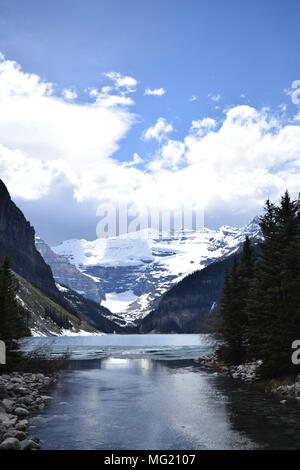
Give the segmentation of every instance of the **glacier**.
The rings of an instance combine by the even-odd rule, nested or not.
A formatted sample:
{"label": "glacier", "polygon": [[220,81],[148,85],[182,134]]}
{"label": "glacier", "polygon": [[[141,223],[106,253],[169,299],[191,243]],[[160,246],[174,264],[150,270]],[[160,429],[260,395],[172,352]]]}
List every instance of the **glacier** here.
{"label": "glacier", "polygon": [[[258,218],[255,218],[243,228],[224,226],[216,230],[205,228],[197,231],[187,230],[178,231],[171,234],[160,234],[155,231],[148,229],[125,235],[88,241],[84,239],[75,239],[67,240],[52,248],[54,253],[65,258],[71,264],[101,287],[101,304],[123,319],[126,324],[132,324],[147,315],[156,305],[161,295],[177,282],[187,275],[196,270],[202,269],[209,264],[238,250],[247,235],[252,239],[256,240],[261,238]],[[60,276],[60,282],[67,284]]]}

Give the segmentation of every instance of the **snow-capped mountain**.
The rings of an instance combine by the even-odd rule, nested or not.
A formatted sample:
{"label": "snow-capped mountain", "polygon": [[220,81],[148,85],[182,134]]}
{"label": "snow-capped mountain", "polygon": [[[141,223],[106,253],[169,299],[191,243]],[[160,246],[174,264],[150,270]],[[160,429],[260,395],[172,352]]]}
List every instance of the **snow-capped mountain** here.
{"label": "snow-capped mountain", "polygon": [[[203,268],[212,262],[236,251],[244,241],[246,234],[252,239],[261,238],[257,219],[253,219],[248,225],[243,228],[221,227],[218,231],[205,228],[199,231],[181,231],[173,234],[160,237],[158,233],[150,230],[138,232],[129,235],[91,241],[75,239],[65,241],[52,249],[56,254],[64,257],[81,272],[87,275],[101,286],[101,298],[105,292],[105,299],[100,303],[113,312],[121,316],[129,323],[146,315],[154,308],[161,295],[173,285],[189,273]],[[60,272],[60,281],[68,285],[67,279],[63,280]],[[84,293],[83,286],[80,292]]]}
{"label": "snow-capped mountain", "polygon": [[54,277],[58,284],[61,283],[65,284],[73,290],[98,303],[100,303],[101,299],[105,299],[105,295],[101,289],[101,285],[97,279],[81,272],[63,256],[60,256],[53,252],[49,246],[39,236],[35,236],[35,245],[37,249],[43,257],[45,261],[51,268]]}

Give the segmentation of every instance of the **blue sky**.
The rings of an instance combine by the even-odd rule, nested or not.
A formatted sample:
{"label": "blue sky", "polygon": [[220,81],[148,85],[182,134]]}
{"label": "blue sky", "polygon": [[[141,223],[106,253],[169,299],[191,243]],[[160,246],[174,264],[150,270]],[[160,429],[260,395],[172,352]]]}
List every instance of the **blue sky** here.
{"label": "blue sky", "polygon": [[[103,131],[104,146],[97,136],[90,150],[99,149],[99,159],[96,155],[87,163],[99,169],[97,184],[86,176],[84,183],[78,180],[85,169],[86,154],[73,156],[77,164],[72,165],[72,149],[79,145],[70,141],[68,162],[77,174],[66,178],[67,169],[52,172],[46,188],[31,188],[26,171],[23,178],[12,176],[6,166],[8,159],[6,152],[23,152],[28,161],[40,159],[39,165],[49,166],[49,161],[64,160],[62,149],[66,149],[70,138],[70,127],[59,138],[64,141],[60,148],[50,149],[54,134],[41,132],[46,143],[36,139],[36,133],[26,140],[16,137],[32,122],[34,127],[38,116],[49,115],[50,103],[40,102],[39,107],[45,106],[44,113],[21,118],[9,130],[11,137],[6,137],[8,121],[0,121],[0,143],[4,148],[2,174],[14,198],[41,235],[52,244],[64,238],[78,237],[95,238],[95,208],[101,198],[116,192],[109,182],[122,167],[119,177],[122,183],[128,178],[128,187],[146,187],[151,194],[154,184],[165,189],[169,184],[171,194],[182,180],[189,187],[188,171],[180,172],[194,165],[202,174],[199,185],[211,178],[211,186],[215,187],[206,203],[206,224],[214,228],[222,224],[242,225],[258,211],[265,197],[277,197],[287,186],[293,194],[297,192],[297,182],[299,138],[299,107],[291,101],[291,84],[300,77],[299,62],[300,31],[299,27],[300,3],[296,0],[281,1],[275,0],[253,1],[227,0],[138,0],[42,0],[0,0],[0,51],[4,55],[3,62],[12,61],[19,65],[19,73],[37,74],[41,82],[51,83],[51,100],[64,100],[72,116],[72,106],[82,113],[97,100],[103,106],[103,87],[110,87],[105,95],[121,97],[124,101],[109,107],[112,129],[120,128],[115,134],[105,127],[108,116],[101,115],[98,134]],[[252,163],[248,156],[242,169],[232,178],[233,168],[237,168],[237,151],[244,155],[252,144],[256,160]],[[245,187],[243,179],[250,171],[254,182],[261,181],[254,189],[248,188],[239,198],[239,190],[231,191],[233,185]],[[211,174],[219,164],[230,172],[223,190],[217,189],[222,176]],[[101,171],[102,161],[105,168],[105,188],[101,197]],[[31,88],[23,107],[30,110],[30,102],[35,99]],[[135,85],[119,86],[117,80],[133,78]],[[145,95],[146,88],[165,91],[160,95]],[[61,96],[64,88],[73,93],[72,99]],[[27,77],[23,75],[16,79],[16,87]],[[276,137],[276,141],[264,140],[265,134]],[[236,138],[238,145],[231,148],[228,142]],[[139,191],[132,198],[148,198]],[[8,81],[10,72],[6,68],[2,73]],[[95,198],[86,190],[93,187]],[[161,122],[161,135],[155,126]],[[241,141],[249,143],[244,151]],[[9,92],[13,107],[14,93]],[[88,130],[85,138],[93,139]],[[61,200],[66,203],[58,209]],[[130,161],[128,167],[121,166]]]}

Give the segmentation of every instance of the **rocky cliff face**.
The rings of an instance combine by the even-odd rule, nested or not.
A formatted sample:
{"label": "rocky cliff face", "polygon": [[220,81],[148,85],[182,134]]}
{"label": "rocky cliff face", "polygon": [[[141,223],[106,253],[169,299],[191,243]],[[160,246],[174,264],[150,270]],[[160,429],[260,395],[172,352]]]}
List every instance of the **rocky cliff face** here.
{"label": "rocky cliff face", "polygon": [[35,233],[33,228],[25,218],[23,214],[14,203],[11,199],[6,187],[0,179],[0,257],[1,259],[8,254],[11,260],[12,269],[17,273],[29,280],[33,284],[45,291],[57,293],[54,279],[50,268],[45,262],[42,256],[36,249],[34,241]]}
{"label": "rocky cliff face", "polygon": [[[11,199],[4,184],[0,179],[0,259],[7,255],[11,258],[11,265],[17,279],[18,289],[16,298],[21,307],[29,327],[32,333],[45,335],[60,334],[68,334],[104,332],[110,333],[118,330],[119,326],[114,323],[110,311],[55,282],[51,269],[35,246],[35,233],[34,229]],[[93,280],[79,273],[82,278],[82,282],[90,286],[96,284]],[[70,276],[76,271],[75,267],[68,267]],[[68,264],[65,258],[64,263]]]}
{"label": "rocky cliff face", "polygon": [[54,277],[57,282],[65,285],[87,298],[99,303],[106,297],[103,291],[101,282],[95,277],[91,277],[87,274],[82,273],[64,257],[54,253],[48,245],[39,237],[35,237],[35,244],[37,249],[45,261],[51,268]]}

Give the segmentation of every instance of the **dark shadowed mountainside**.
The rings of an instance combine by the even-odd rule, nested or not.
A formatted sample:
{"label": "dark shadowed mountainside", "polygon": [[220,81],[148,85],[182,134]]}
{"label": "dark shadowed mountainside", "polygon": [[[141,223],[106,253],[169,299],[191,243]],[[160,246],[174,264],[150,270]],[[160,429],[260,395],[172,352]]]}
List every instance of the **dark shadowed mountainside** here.
{"label": "dark shadowed mountainside", "polygon": [[27,317],[26,321],[35,333],[59,334],[62,329],[71,329],[92,331],[115,332],[120,327],[108,318],[110,314],[109,310],[83,297],[79,294],[70,290],[57,288],[50,266],[45,262],[35,245],[35,230],[26,219],[21,211],[12,200],[4,183],[0,179],[0,260],[7,254],[10,258],[12,270],[16,273],[19,285],[19,291],[17,295],[17,299],[21,306],[24,313]]}
{"label": "dark shadowed mountainside", "polygon": [[[222,290],[224,283],[224,276],[226,268],[230,268],[233,262],[234,255],[229,256],[212,264],[201,270],[196,271],[186,277],[162,296],[157,308],[140,322],[140,333],[146,333],[153,332],[168,333],[175,332],[179,333],[188,332],[205,332],[208,328],[210,317],[216,314],[220,300]],[[240,256],[240,249],[235,255]]]}

